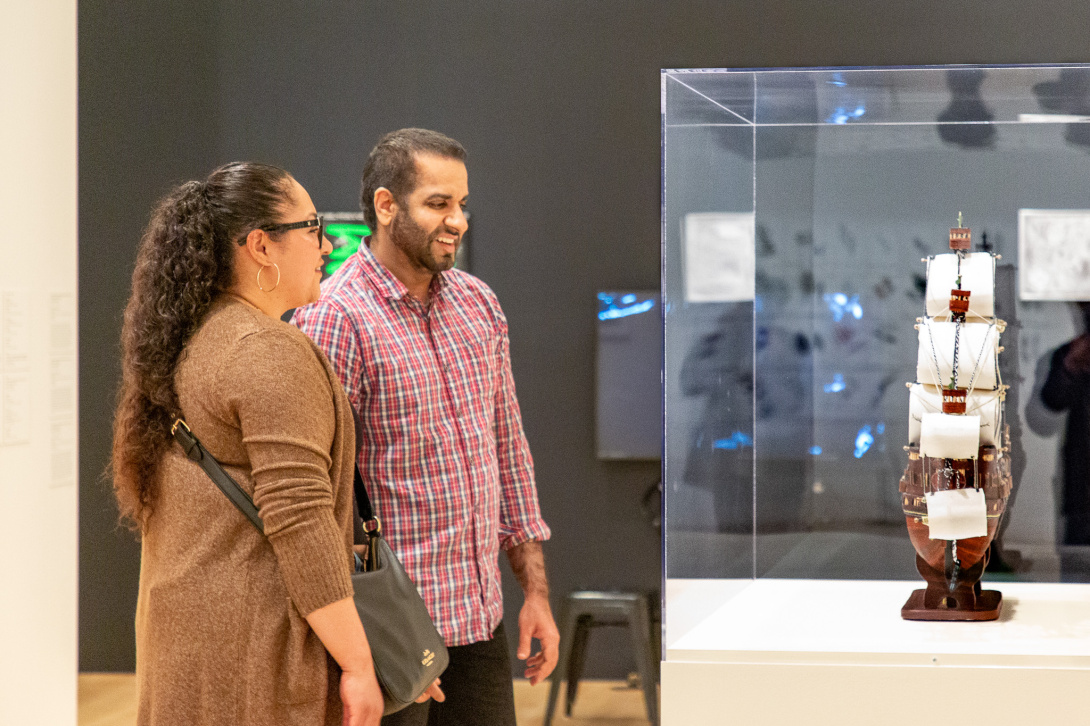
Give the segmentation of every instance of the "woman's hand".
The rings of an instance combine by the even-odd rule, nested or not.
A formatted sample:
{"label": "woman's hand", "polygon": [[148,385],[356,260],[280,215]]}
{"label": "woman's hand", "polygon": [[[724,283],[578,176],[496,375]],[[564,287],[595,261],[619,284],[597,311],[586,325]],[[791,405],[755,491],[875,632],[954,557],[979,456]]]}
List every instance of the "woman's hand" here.
{"label": "woman's hand", "polygon": [[342,671],[340,685],[340,694],[343,706],[343,726],[378,726],[382,717],[384,705],[382,693],[372,668],[356,671]]}
{"label": "woman's hand", "polygon": [[383,697],[375,673],[369,645],[352,597],[347,597],[316,610],[306,616],[306,620],[341,668],[340,693],[343,706],[343,726],[378,726],[383,712]]}
{"label": "woman's hand", "polygon": [[423,703],[433,698],[436,702],[441,702],[445,701],[445,695],[439,687],[441,682],[438,677],[416,700],[417,703]]}

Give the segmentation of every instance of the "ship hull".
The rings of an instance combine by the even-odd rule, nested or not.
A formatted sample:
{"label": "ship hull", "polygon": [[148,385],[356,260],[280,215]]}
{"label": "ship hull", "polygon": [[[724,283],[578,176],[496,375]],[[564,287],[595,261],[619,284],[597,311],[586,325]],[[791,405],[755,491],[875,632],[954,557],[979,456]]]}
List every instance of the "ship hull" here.
{"label": "ship hull", "polygon": [[965,470],[964,487],[974,487],[977,483],[973,477],[978,477],[985,496],[987,515],[987,535],[951,541],[930,539],[927,521],[926,487],[927,475],[917,446],[908,447],[909,461],[899,487],[909,536],[915,550],[917,570],[927,583],[926,589],[914,591],[902,609],[902,618],[916,620],[993,620],[999,617],[1003,599],[999,592],[982,590],[980,581],[987,563],[989,547],[1004,515],[1012,484],[1009,459],[993,446],[980,446],[976,468],[970,466]]}

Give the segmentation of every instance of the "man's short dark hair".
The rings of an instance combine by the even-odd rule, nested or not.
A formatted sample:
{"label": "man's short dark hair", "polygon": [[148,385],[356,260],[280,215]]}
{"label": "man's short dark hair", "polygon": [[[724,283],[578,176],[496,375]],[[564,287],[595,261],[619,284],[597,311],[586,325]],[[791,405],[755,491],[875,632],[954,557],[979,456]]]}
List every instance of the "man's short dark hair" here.
{"label": "man's short dark hair", "polygon": [[377,223],[374,205],[374,195],[378,189],[384,187],[390,191],[396,201],[400,204],[417,187],[415,155],[432,155],[465,161],[467,153],[460,143],[438,132],[416,128],[407,128],[387,133],[371,151],[364,169],[361,184],[361,206],[366,224],[374,231]]}

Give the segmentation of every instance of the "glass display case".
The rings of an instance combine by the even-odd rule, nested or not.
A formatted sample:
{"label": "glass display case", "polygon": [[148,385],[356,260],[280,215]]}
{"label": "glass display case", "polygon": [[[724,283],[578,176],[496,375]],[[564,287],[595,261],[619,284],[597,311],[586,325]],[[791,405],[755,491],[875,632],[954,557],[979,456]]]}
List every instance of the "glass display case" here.
{"label": "glass display case", "polygon": [[[666,649],[734,594],[757,582],[806,581],[813,592],[839,598],[819,582],[919,581],[898,490],[909,440],[909,383],[917,378],[917,318],[924,315],[926,257],[949,251],[948,235],[962,214],[974,248],[1001,255],[995,270],[995,316],[1006,321],[1000,359],[1014,488],[984,579],[1016,583],[1090,583],[1090,400],[1090,294],[1090,66],[1043,66],[724,70],[665,70],[662,75],[664,384],[665,388],[664,498]],[[1067,376],[1067,394],[1050,398],[1040,390],[1050,376]],[[714,583],[715,596],[695,596],[697,583]]]}

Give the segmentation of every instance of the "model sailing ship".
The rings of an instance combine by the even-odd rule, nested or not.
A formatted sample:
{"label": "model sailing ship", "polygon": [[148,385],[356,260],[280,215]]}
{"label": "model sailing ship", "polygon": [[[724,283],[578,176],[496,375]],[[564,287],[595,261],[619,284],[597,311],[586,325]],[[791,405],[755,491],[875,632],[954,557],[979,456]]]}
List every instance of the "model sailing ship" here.
{"label": "model sailing ship", "polygon": [[1009,452],[1009,428],[1003,425],[1005,389],[998,372],[999,338],[1006,324],[995,318],[995,262],[1000,257],[989,252],[970,252],[971,234],[958,214],[958,227],[950,229],[950,253],[927,257],[926,317],[918,319],[919,346],[915,384],[910,382],[909,461],[899,487],[910,538],[916,551],[916,567],[927,583],[926,589],[914,591],[902,609],[902,618],[918,620],[993,620],[999,617],[1003,596],[997,591],[981,589],[980,579],[987,564],[989,548],[999,526],[1012,486]]}

